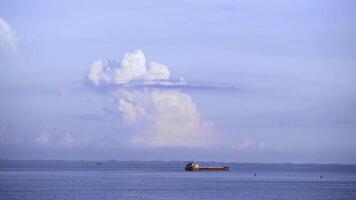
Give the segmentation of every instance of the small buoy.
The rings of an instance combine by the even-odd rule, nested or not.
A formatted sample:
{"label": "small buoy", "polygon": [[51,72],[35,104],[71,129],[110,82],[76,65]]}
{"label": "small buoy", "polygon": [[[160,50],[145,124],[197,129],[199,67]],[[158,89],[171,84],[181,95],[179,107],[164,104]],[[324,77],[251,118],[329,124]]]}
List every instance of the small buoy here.
{"label": "small buoy", "polygon": [[253,175],[256,176],[256,173]]}
{"label": "small buoy", "polygon": [[323,179],[322,175],[321,177],[320,175],[320,179]]}

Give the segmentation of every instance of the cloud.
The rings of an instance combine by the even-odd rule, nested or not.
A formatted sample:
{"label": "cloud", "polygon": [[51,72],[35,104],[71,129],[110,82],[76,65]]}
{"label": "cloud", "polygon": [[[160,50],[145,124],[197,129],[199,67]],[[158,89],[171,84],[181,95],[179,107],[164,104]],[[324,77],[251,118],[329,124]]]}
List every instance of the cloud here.
{"label": "cloud", "polygon": [[62,146],[69,147],[77,145],[79,141],[78,140],[78,139],[73,136],[70,132],[59,132],[55,129],[42,129],[39,134],[33,138],[33,140],[36,144],[45,145],[58,146]]}
{"label": "cloud", "polygon": [[261,150],[265,149],[265,143],[266,142],[252,139],[247,138],[249,139],[244,139],[243,141],[239,143],[235,146],[234,147],[235,149],[245,151],[243,150],[253,149],[257,150]]}
{"label": "cloud", "polygon": [[144,55],[141,50],[137,50],[132,53],[126,53],[124,57],[121,62],[121,66],[111,66],[105,63],[101,60],[97,60],[91,65],[88,77],[89,80],[96,85],[115,84],[125,84],[137,80],[151,81],[156,80],[168,80],[170,77],[170,73],[168,69],[165,65],[154,62],[150,62],[148,68],[146,65],[146,60]]}
{"label": "cloud", "polygon": [[[138,80],[130,82],[126,84],[115,84],[99,85],[95,86],[95,88],[102,92],[103,91],[114,91],[120,89],[141,89],[145,88],[158,89],[173,89],[189,91],[212,91],[216,92],[220,91],[222,92],[226,91],[231,92],[251,92],[252,90],[243,89],[232,86],[222,85],[211,85],[195,83],[192,84],[190,81],[189,85],[182,77],[178,80],[172,80],[172,79],[167,81],[159,80],[146,81]],[[92,82],[89,83],[92,85]],[[83,82],[86,83],[88,82]]]}
{"label": "cloud", "polygon": [[18,53],[17,52],[17,46],[18,38],[15,32],[11,27],[4,19],[0,17],[0,48],[9,51],[14,54]]}
{"label": "cloud", "polygon": [[201,117],[196,105],[189,94],[185,93],[174,87],[134,87],[138,85],[145,86],[170,86],[185,85],[186,83],[182,77],[177,81],[170,78],[170,72],[167,66],[154,62],[150,62],[146,67],[146,60],[142,50],[137,50],[132,53],[126,53],[123,58],[120,66],[112,62],[105,63],[101,60],[96,60],[90,67],[88,78],[97,88],[104,87],[111,85],[111,89],[109,93],[116,98],[117,107],[127,125],[133,127],[134,132],[131,133],[131,140],[133,144],[149,146],[153,147],[160,146],[174,146],[197,147],[205,146],[211,142],[214,134],[214,124],[210,121]]}
{"label": "cloud", "polygon": [[109,119],[105,116],[100,115],[96,114],[88,113],[87,114],[83,114],[77,115],[79,119],[91,121],[108,121],[111,119]]}
{"label": "cloud", "polygon": [[137,124],[144,125],[144,129],[135,134],[132,141],[138,144],[142,144],[150,146],[177,146],[200,147],[208,144],[213,135],[212,131],[214,126],[212,122],[202,118],[199,113],[195,104],[189,94],[174,90],[163,91],[159,90],[139,91],[127,91],[123,94],[119,104],[119,109],[124,115],[129,124]]}
{"label": "cloud", "polygon": [[233,86],[219,85],[195,84],[188,84],[182,76],[177,79],[172,79],[170,76],[170,72],[167,66],[156,62],[150,62],[146,67],[146,59],[142,51],[143,50],[136,50],[132,53],[126,53],[120,63],[113,61],[104,62],[104,61],[100,59],[96,60],[91,64],[89,72],[87,76],[88,79],[91,84],[102,89],[113,90],[121,88],[146,88],[169,89],[199,90],[219,90],[240,91],[242,90]]}
{"label": "cloud", "polygon": [[135,118],[136,120],[138,114],[137,113],[138,108],[134,108],[136,107],[131,103],[124,99],[120,99],[118,108],[123,114],[124,112],[124,118],[128,121],[135,121]]}

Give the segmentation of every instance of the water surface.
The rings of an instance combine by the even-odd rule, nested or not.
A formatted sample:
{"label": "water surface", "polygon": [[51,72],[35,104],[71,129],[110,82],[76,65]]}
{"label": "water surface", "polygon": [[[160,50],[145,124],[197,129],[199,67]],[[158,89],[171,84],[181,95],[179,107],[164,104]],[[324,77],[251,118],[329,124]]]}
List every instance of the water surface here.
{"label": "water surface", "polygon": [[318,199],[356,199],[356,165],[351,165],[277,164],[212,163],[200,163],[209,166],[230,165],[231,172],[183,172],[185,162],[125,162],[107,161],[97,166],[97,162],[81,161],[10,161],[2,160],[0,164],[0,200],[20,199],[24,200],[59,199],[80,200],[103,199],[130,199],[134,200],[145,199],[204,199],[208,200],[219,199]]}

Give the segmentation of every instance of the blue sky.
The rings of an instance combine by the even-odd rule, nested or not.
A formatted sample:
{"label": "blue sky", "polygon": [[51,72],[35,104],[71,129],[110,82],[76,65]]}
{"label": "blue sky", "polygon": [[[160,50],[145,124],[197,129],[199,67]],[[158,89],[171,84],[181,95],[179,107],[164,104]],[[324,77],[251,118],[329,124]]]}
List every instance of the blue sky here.
{"label": "blue sky", "polygon": [[356,163],[354,156],[356,152],[356,92],[355,88],[356,74],[356,43],[354,39],[356,35],[356,4],[352,1],[132,1],[47,1],[5,1],[0,3],[0,157],[12,159],[48,159],[187,160],[205,160],[251,162],[287,162]]}

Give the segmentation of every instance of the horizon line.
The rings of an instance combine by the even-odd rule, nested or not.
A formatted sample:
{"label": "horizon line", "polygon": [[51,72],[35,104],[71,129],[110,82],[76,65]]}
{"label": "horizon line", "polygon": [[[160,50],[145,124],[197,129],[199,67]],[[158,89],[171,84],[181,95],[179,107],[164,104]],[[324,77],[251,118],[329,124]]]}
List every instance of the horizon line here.
{"label": "horizon line", "polygon": [[[0,161],[55,161],[76,162],[143,162],[162,162],[166,163],[177,162],[190,162],[193,160],[117,160],[113,159],[105,160],[88,160],[68,159],[6,159],[0,158]],[[223,163],[244,164],[269,164],[290,165],[355,165],[356,167],[356,163],[320,163],[314,162],[316,163],[306,162],[250,162],[230,161],[209,161],[197,160],[194,162],[209,163]]]}

